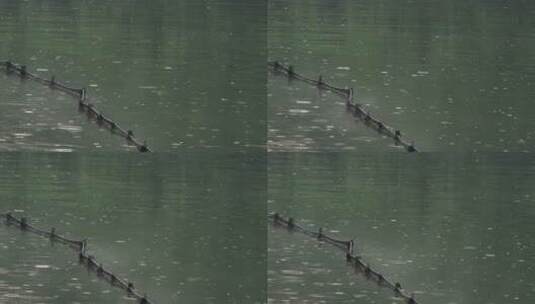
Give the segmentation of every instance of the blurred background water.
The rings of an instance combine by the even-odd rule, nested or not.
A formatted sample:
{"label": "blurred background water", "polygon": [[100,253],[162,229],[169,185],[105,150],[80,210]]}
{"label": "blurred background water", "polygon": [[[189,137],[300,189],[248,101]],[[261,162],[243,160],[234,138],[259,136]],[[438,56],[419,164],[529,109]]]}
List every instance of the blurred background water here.
{"label": "blurred background water", "polygon": [[[27,216],[33,225],[47,229],[55,226],[57,233],[78,239],[88,238],[89,253],[120,277],[130,280],[140,292],[145,292],[157,303],[264,303],[266,295],[265,156],[260,153],[228,153],[218,152],[142,155],[135,153],[9,153],[0,153],[0,212],[11,211],[15,217]],[[0,228],[0,303],[130,303],[124,292],[111,286],[78,264],[77,253],[69,248],[2,224]]]}

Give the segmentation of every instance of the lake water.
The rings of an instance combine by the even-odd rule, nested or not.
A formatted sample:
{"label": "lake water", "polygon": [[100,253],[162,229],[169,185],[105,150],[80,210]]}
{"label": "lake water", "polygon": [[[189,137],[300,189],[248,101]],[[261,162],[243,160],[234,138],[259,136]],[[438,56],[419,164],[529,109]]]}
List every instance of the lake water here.
{"label": "lake water", "polygon": [[[0,212],[12,212],[16,217],[27,216],[34,225],[47,229],[55,227],[58,233],[77,239],[87,238],[89,253],[120,277],[129,279],[141,293],[146,292],[155,303],[264,303],[266,295],[265,154],[224,153],[156,154],[144,155],[136,153],[16,153],[0,153]],[[122,290],[114,288],[79,264],[76,251],[59,244],[51,245],[49,240],[7,226],[2,223],[0,227],[0,303],[131,303]]]}
{"label": "lake water", "polygon": [[[153,150],[160,151],[194,148],[221,148],[239,150],[252,146],[264,146],[266,134],[265,50],[266,24],[265,4],[260,1],[222,1],[170,0],[116,1],[49,0],[45,1],[1,1],[0,6],[0,60],[9,60],[27,65],[30,71],[48,78],[55,74],[57,80],[66,82],[75,87],[86,86],[93,103],[106,114],[125,128],[133,130],[136,137],[146,141]],[[122,138],[113,136],[91,123],[76,110],[76,101],[32,82],[21,84],[16,77],[7,78],[0,72],[0,111],[5,118],[0,124],[0,150],[80,151],[100,149],[109,150],[129,150]]]}
{"label": "lake water", "polygon": [[[535,157],[519,154],[454,154],[430,153],[411,155],[400,153],[367,154],[341,153],[271,153],[269,157],[269,196],[268,209],[286,217],[291,216],[299,223],[315,231],[322,226],[325,232],[340,239],[355,239],[357,254],[391,281],[398,282],[421,303],[447,304],[532,303],[535,299],[534,267],[535,245],[532,235],[535,225],[532,219],[535,214],[535,192],[532,186],[535,179]],[[270,225],[268,241],[268,292],[271,303],[398,303],[391,292],[357,274],[346,264],[344,252],[309,237]]]}
{"label": "lake water", "polygon": [[[291,216],[310,229],[322,227],[331,236],[355,240],[357,254],[392,281],[398,282],[421,303],[446,304],[532,303],[535,299],[533,234],[535,158],[521,154],[498,155],[489,151],[534,152],[535,144],[534,106],[535,60],[534,4],[526,1],[352,0],[267,1],[227,0],[59,1],[0,1],[0,59],[26,64],[31,72],[78,87],[87,87],[93,104],[160,154],[140,155],[123,139],[98,126],[77,108],[76,99],[33,82],[0,72],[0,211],[28,217],[33,224],[76,238],[88,238],[90,253],[121,277],[127,278],[157,303],[265,303],[266,295],[269,303],[399,303],[392,293],[353,271],[346,263],[343,252],[311,238],[266,224],[266,210]],[[74,250],[0,224],[0,303],[129,303],[133,300],[79,265]],[[266,59],[294,65],[297,72],[314,78],[321,74],[324,80],[340,87],[354,87],[357,101],[422,151],[456,153],[378,153],[404,150],[355,119],[337,95],[267,72]],[[311,151],[320,153],[279,153]]]}
{"label": "lake water", "polygon": [[[433,0],[399,1],[395,0],[335,1],[312,0],[303,2],[272,0],[268,6],[268,57],[294,66],[297,72],[316,78],[320,73],[325,80],[340,87],[353,87],[356,91],[355,101],[364,105],[371,113],[403,133],[405,137],[423,151],[533,151],[535,147],[534,126],[532,102],[535,96],[535,24],[532,17],[535,12],[535,3],[526,1],[445,1]],[[328,94],[322,97],[316,89],[294,83],[289,85],[284,78],[271,75],[268,79],[268,112],[270,149],[277,151],[325,151],[329,150],[398,151],[391,142],[353,121],[338,98]]]}

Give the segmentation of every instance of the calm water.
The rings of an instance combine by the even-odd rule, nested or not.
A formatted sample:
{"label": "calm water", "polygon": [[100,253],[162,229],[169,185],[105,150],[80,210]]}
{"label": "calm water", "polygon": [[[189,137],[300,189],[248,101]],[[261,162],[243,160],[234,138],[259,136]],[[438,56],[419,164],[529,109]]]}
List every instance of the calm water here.
{"label": "calm water", "polygon": [[21,232],[15,228],[8,228],[3,223],[0,232],[0,273],[2,277],[0,281],[0,303],[118,303],[128,303],[123,294],[103,281],[98,280],[95,275],[79,265],[76,253],[61,246],[51,246],[50,242]]}
{"label": "calm water", "polygon": [[[314,230],[321,226],[332,235],[342,239],[355,239],[357,252],[376,269],[394,282],[398,281],[422,303],[446,304],[531,303],[535,300],[534,264],[535,244],[532,235],[535,225],[532,219],[535,214],[533,184],[535,177],[535,158],[516,154],[449,155],[436,153],[412,155],[393,153],[374,155],[347,153],[293,154],[273,153],[269,159],[269,210],[295,217],[297,221]],[[326,245],[322,246],[315,240],[271,226],[268,239],[269,298],[272,303],[393,303],[392,293],[357,275],[346,265],[343,253]]]}
{"label": "calm water", "polygon": [[[532,104],[535,94],[535,24],[532,17],[535,12],[535,3],[527,1],[441,1],[435,0],[399,1],[395,0],[335,1],[312,0],[303,2],[275,0],[268,3],[268,58],[295,65],[297,71],[312,77],[322,74],[326,80],[336,85],[354,87],[357,91],[356,101],[365,105],[370,112],[394,127],[399,129],[423,151],[535,151],[534,122],[535,111]],[[297,84],[288,85],[284,79],[268,76],[268,111],[270,148],[275,151],[356,149],[362,151],[395,150],[391,143],[357,123],[350,123],[351,118],[344,110],[338,99],[328,95],[320,98],[316,89],[306,89]]]}
{"label": "calm water", "polygon": [[363,121],[356,118],[346,108],[345,100],[338,96],[297,81],[288,82],[287,78],[278,76],[273,73],[269,81],[270,87],[268,109],[270,115],[268,133],[268,149],[273,152],[284,151],[300,152],[319,151],[380,151],[388,149],[405,151],[402,147],[396,146],[393,140],[382,136],[365,125]]}
{"label": "calm water", "polygon": [[269,229],[268,270],[268,304],[283,303],[391,303],[387,301],[393,297],[392,293],[367,280],[360,274],[356,274],[353,269],[346,264],[344,253],[331,247],[327,246],[299,233],[289,233],[286,229],[270,225]]}
{"label": "calm water", "polygon": [[[67,0],[69,1],[49,1],[1,1],[0,6],[0,59],[27,64],[32,72],[48,77],[55,75],[57,79],[78,87],[87,86],[96,106],[127,129],[132,129],[137,137],[146,141],[156,152],[199,147],[239,149],[249,146],[265,146],[266,95],[265,42],[266,15],[264,1],[197,1],[193,0],[95,1]],[[122,150],[128,149],[122,139],[113,137],[86,121],[85,117],[79,114],[69,98],[30,82],[22,84],[16,79],[7,79],[0,74],[0,109],[3,118],[0,124],[0,150],[83,150],[89,149]]]}
{"label": "calm water", "polygon": [[[263,154],[203,153],[174,155],[156,154],[147,155],[116,153],[93,154],[25,153],[16,152],[0,154],[0,210],[13,212],[17,216],[28,216],[35,225],[45,228],[56,227],[57,231],[74,238],[88,238],[90,252],[108,268],[133,282],[139,291],[146,292],[157,303],[263,303],[265,299],[266,271],[266,227],[258,223],[265,223],[265,159]],[[77,264],[77,253],[60,245],[51,246],[49,241],[1,224],[0,229],[0,303],[130,303],[123,292],[114,288]]]}

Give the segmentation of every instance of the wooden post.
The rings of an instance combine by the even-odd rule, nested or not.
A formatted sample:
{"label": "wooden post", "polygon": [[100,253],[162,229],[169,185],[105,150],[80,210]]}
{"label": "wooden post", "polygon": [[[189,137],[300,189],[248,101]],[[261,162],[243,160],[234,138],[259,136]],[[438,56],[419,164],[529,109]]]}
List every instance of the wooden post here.
{"label": "wooden post", "polygon": [[318,87],[319,87],[323,86],[323,82],[322,77],[320,74],[317,82]]}
{"label": "wooden post", "polygon": [[28,226],[27,221],[28,220],[24,217],[22,217],[20,223],[20,227],[22,230],[26,230]]}
{"label": "wooden post", "polygon": [[145,294],[140,300],[140,304],[148,304],[147,295]]}
{"label": "wooden post", "polygon": [[369,265],[370,264],[366,264],[365,269],[365,275],[369,277],[371,274],[371,269]]}
{"label": "wooden post", "polygon": [[288,76],[289,78],[293,78],[295,75],[294,67],[290,65],[288,68]]}
{"label": "wooden post", "polygon": [[394,291],[397,296],[401,294],[401,288],[402,290],[400,283],[398,282],[395,283]]}
{"label": "wooden post", "polygon": [[294,228],[295,226],[294,220],[291,216],[288,221],[288,227],[290,228]]}
{"label": "wooden post", "polygon": [[378,283],[381,284],[384,282],[384,278],[383,275],[379,274],[378,277]]}
{"label": "wooden post", "polygon": [[85,253],[85,252],[87,245],[87,239],[86,241],[85,239],[81,241],[79,246],[79,250],[81,253]]}
{"label": "wooden post", "polygon": [[128,281],[127,288],[128,293],[132,293],[134,289],[134,287],[133,283],[129,282]]}
{"label": "wooden post", "polygon": [[141,146],[140,145],[138,149],[139,151],[145,153],[143,152],[147,152],[149,151],[148,147],[146,143],[146,142],[145,140]]}
{"label": "wooden post", "polygon": [[132,140],[132,139],[134,136],[134,134],[132,130],[128,130],[127,133],[127,139]]}
{"label": "wooden post", "polygon": [[101,265],[100,263],[97,269],[97,274],[98,276],[102,276],[104,271],[102,263]]}
{"label": "wooden post", "polygon": [[81,97],[82,101],[85,101],[87,98],[87,90],[86,88],[82,88],[81,91]]}
{"label": "wooden post", "polygon": [[82,263],[85,261],[85,256],[82,251],[80,251],[78,257],[79,255],[79,262]]}
{"label": "wooden post", "polygon": [[22,78],[25,78],[27,75],[27,69],[26,65],[21,65],[20,68],[20,74]]}
{"label": "wooden post", "polygon": [[382,131],[385,127],[383,123],[379,121],[377,124],[378,126],[379,131]]}

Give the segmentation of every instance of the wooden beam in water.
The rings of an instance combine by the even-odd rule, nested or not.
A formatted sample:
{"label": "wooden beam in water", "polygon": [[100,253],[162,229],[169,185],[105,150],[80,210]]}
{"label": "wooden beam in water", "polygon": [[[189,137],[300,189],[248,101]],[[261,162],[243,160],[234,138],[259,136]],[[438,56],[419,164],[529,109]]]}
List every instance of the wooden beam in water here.
{"label": "wooden beam in water", "polygon": [[8,73],[17,73],[21,79],[30,79],[47,86],[52,89],[56,89],[77,98],[80,110],[87,110],[89,114],[94,114],[94,115],[99,123],[105,122],[108,128],[120,136],[124,137],[127,141],[135,146],[139,152],[151,152],[151,150],[145,142],[142,142],[134,137],[132,132],[131,134],[110,118],[103,115],[102,112],[89,102],[89,98],[87,94],[87,90],[84,88],[74,88],[58,82],[54,76],[49,80],[27,71],[27,67],[24,65],[16,64],[9,61],[0,61],[0,66],[5,66]]}
{"label": "wooden beam in water", "polygon": [[290,65],[286,66],[277,61],[268,62],[268,66],[276,73],[281,73],[291,79],[296,79],[329,91],[344,98],[346,101],[347,108],[352,111],[355,116],[364,119],[367,126],[375,130],[381,134],[393,139],[395,144],[402,146],[409,152],[417,152],[417,150],[413,143],[410,143],[401,137],[401,133],[400,131],[389,126],[384,122],[373,116],[364,109],[362,105],[353,102],[354,96],[353,88],[342,88],[331,85],[324,81],[322,76],[320,75],[317,80],[304,76],[296,72],[293,66]]}
{"label": "wooden beam in water", "polygon": [[38,228],[29,223],[28,219],[24,217],[18,218],[14,217],[11,213],[1,213],[0,217],[5,219],[7,225],[13,225],[24,231],[48,238],[52,241],[58,241],[71,246],[72,247],[77,250],[79,258],[80,264],[85,264],[88,269],[95,271],[99,277],[106,280],[112,285],[125,290],[129,296],[134,298],[141,304],[152,304],[153,302],[149,300],[146,294],[142,295],[135,289],[132,283],[117,276],[109,270],[105,269],[102,263],[98,262],[95,257],[87,253],[87,241],[70,239],[57,234],[55,227],[48,231]]}
{"label": "wooden beam in water", "polygon": [[289,231],[297,231],[309,236],[313,237],[321,241],[326,241],[345,252],[346,261],[352,265],[357,270],[362,271],[367,278],[374,281],[381,286],[389,289],[393,291],[397,297],[403,298],[408,304],[418,304],[414,298],[414,295],[407,295],[399,283],[393,283],[387,279],[380,273],[372,269],[369,264],[363,262],[360,256],[354,255],[354,245],[353,240],[349,240],[349,241],[337,239],[329,236],[324,233],[321,227],[318,232],[308,230],[296,223],[295,219],[290,217],[286,219],[279,215],[279,213],[268,214],[268,219],[271,219],[273,224],[285,226]]}

